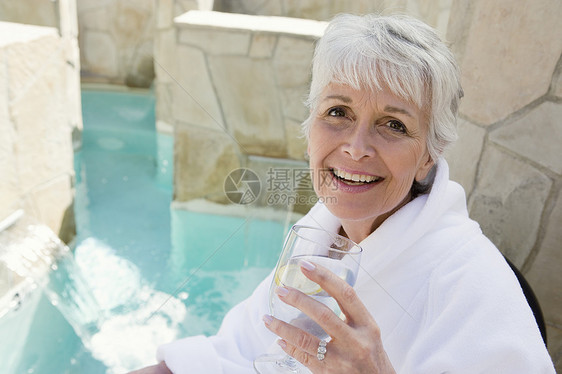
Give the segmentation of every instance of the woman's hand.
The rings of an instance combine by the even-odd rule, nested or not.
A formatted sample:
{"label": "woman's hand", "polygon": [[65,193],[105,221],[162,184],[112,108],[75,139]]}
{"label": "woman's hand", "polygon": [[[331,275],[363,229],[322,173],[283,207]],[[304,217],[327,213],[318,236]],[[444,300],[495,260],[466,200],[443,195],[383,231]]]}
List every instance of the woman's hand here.
{"label": "woman's hand", "polygon": [[301,264],[301,268],[304,275],[316,283],[337,301],[345,317],[345,321],[341,319],[326,306],[297,290],[293,289],[278,288],[277,293],[282,301],[297,308],[306,314],[324,329],[331,339],[326,348],[325,358],[321,361],[317,359],[317,355],[320,339],[296,327],[275,318],[268,316],[263,318],[269,330],[282,338],[278,342],[284,351],[307,367],[314,373],[395,373],[382,344],[379,327],[374,320],[351,286],[326,268],[306,262]]}
{"label": "woman's hand", "polygon": [[129,373],[130,374],[173,374],[168,368],[163,360],[159,364],[148,367],[143,368]]}

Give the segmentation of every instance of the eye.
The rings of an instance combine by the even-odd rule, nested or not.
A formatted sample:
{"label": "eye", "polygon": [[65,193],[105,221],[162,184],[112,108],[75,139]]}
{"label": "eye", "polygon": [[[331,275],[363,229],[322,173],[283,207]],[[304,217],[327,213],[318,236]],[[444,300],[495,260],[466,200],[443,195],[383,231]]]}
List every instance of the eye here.
{"label": "eye", "polygon": [[344,117],[346,116],[346,112],[343,108],[339,107],[335,107],[328,110],[328,114],[329,116],[338,117]]}
{"label": "eye", "polygon": [[402,133],[406,133],[408,131],[407,130],[404,124],[401,122],[397,120],[391,120],[387,122],[388,127],[392,130],[398,132]]}

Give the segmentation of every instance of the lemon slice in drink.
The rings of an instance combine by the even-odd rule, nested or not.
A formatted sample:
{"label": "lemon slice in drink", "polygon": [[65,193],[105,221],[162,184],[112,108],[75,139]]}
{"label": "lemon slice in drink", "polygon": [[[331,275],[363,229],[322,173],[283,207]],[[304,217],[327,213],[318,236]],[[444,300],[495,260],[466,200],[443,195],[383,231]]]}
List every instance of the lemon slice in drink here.
{"label": "lemon slice in drink", "polygon": [[279,268],[274,277],[276,285],[291,287],[299,290],[307,295],[314,295],[323,291],[321,287],[316,283],[307,278],[301,271],[299,263],[289,263]]}

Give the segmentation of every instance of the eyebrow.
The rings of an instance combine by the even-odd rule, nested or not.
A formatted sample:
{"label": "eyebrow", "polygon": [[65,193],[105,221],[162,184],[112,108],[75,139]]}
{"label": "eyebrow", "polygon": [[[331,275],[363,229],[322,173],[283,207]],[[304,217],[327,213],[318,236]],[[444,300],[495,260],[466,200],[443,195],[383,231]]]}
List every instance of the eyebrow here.
{"label": "eyebrow", "polygon": [[391,106],[386,106],[384,109],[384,111],[391,113],[398,113],[403,114],[412,118],[413,118],[412,114],[411,113],[404,109]]}
{"label": "eyebrow", "polygon": [[[396,107],[387,105],[386,107],[385,105],[384,111],[390,113],[398,113],[403,114],[409,117],[414,118],[412,114],[406,110],[401,108]],[[322,101],[324,101],[332,99],[340,100],[345,103],[352,103],[353,101],[350,97],[342,95],[330,95],[325,97]]]}

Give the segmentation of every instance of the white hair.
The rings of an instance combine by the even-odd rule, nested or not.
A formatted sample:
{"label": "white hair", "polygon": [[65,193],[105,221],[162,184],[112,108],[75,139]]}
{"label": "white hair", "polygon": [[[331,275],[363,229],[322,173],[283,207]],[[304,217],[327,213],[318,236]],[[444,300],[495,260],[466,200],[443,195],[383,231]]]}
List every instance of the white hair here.
{"label": "white hair", "polygon": [[389,16],[340,14],[329,23],[324,35],[318,40],[313,59],[312,80],[308,99],[306,103],[311,111],[311,115],[303,124],[303,129],[307,137],[313,113],[318,103],[319,96],[324,88],[331,83],[346,84],[355,89],[369,89],[375,91],[387,87],[396,95],[415,104],[429,115],[429,125],[427,145],[431,158],[436,161],[446,148],[457,139],[456,118],[459,101],[463,94],[461,88],[458,68],[451,52],[431,27],[414,18],[401,15]]}

